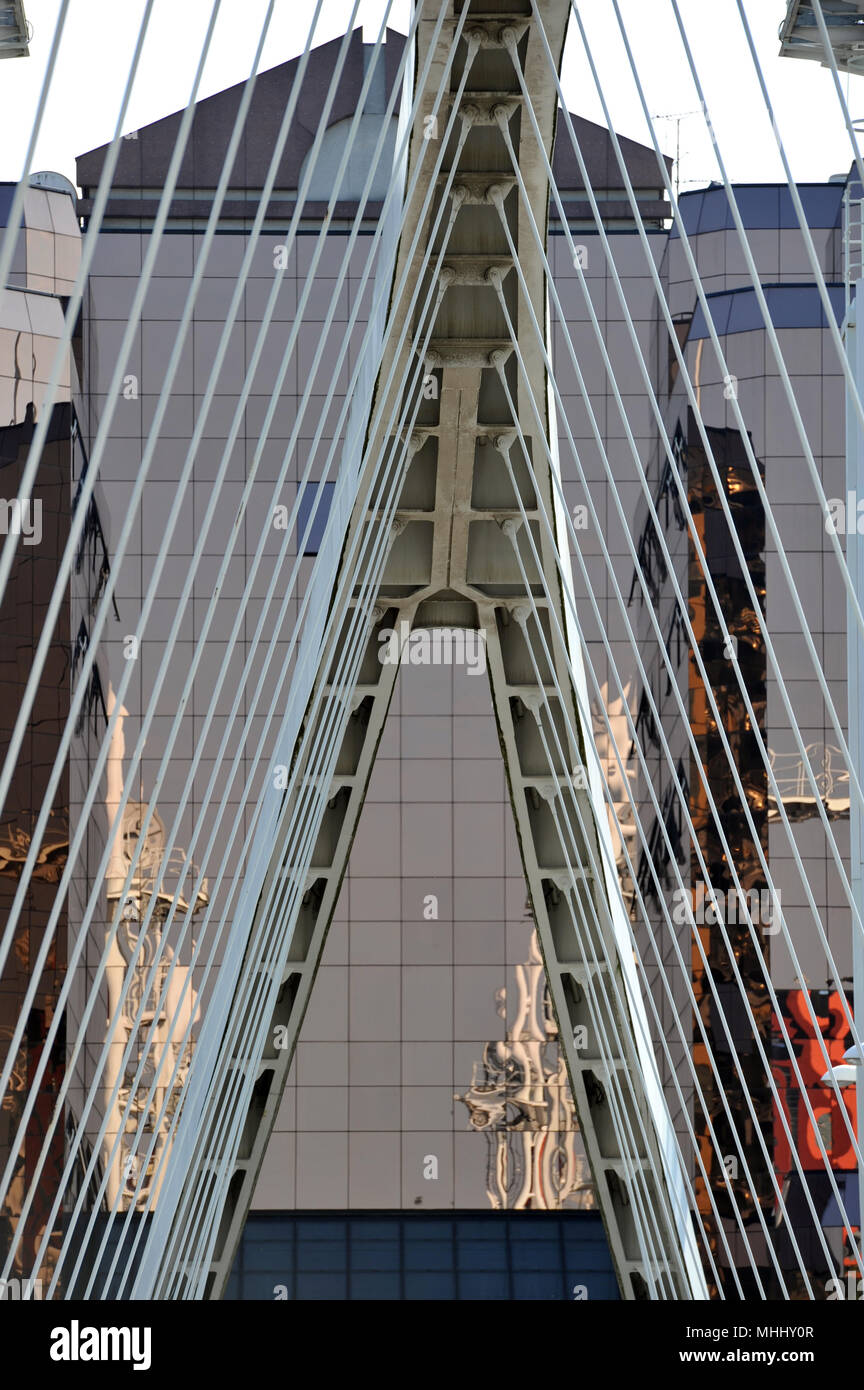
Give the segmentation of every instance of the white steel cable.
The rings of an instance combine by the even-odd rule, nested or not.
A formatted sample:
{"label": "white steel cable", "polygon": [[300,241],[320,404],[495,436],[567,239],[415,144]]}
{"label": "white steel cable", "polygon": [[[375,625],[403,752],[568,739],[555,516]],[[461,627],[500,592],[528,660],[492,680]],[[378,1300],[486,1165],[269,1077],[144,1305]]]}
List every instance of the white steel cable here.
{"label": "white steel cable", "polygon": [[[119,152],[122,128],[141,54],[154,0],[147,1],[113,137],[107,152],[87,232],[83,241],[81,259],[67,304],[63,330],[59,338],[24,471],[19,484],[19,496],[24,504],[29,499],[49,426],[61,369],[70,349],[72,334],[80,307]],[[0,776],[0,811],[5,806],[27,722],[25,697]],[[2,602],[17,543],[15,528],[10,528],[0,558],[0,604]],[[22,869],[22,883],[27,875],[27,865],[34,857],[45,827],[40,818],[32,832],[30,849]],[[11,928],[0,943],[0,974],[2,974],[12,937]],[[86,502],[81,508],[82,517],[86,516]],[[47,646],[42,661],[47,656]]]}
{"label": "white steel cable", "polygon": [[[740,0],[736,0],[750,54],[783,167],[789,192],[825,315],[826,323],[849,394],[860,423],[864,428],[864,406],[837,323],[810,228],[790,166],[748,20]],[[760,308],[778,365],[785,368],[771,317],[764,299],[761,283],[749,244],[740,221],[737,200],[728,177],[695,64],[676,1],[671,0],[690,69],[713,144],[724,188]],[[833,548],[844,578],[854,586],[845,555],[838,544]],[[824,515],[827,510],[827,499],[817,470],[811,477]],[[794,407],[793,416],[800,437],[805,428],[790,385],[786,393]],[[856,150],[858,145],[841,90],[841,107]],[[811,457],[804,455],[809,469]]]}
{"label": "white steel cable", "polygon": [[[691,48],[676,0],[671,1],[690,71],[712,143],[727,200],[772,351],[818,501],[824,515],[828,514],[827,500],[779,342],[733,189],[729,179]],[[825,326],[830,334],[852,403],[860,421],[864,427],[864,407],[839,330],[802,202],[792,175],[742,1],[736,0],[744,31],[776,143],[783,165],[788,188],[825,315]],[[847,561],[835,532],[828,531],[828,535],[856,620],[864,633],[864,617]],[[822,664],[816,662],[817,674]],[[619,25],[623,24],[619,13]]]}
{"label": "white steel cable", "polygon": [[[114,134],[107,150],[88,230],[83,240],[81,258],[65,312],[63,329],[56,342],[54,357],[25,467],[19,487],[19,494],[23,501],[28,501],[46,437],[61,371],[70,349],[72,337],[97,240],[98,231],[110,192],[111,183],[119,154],[122,128],[141,54],[154,0],[147,0]],[[0,603],[4,596],[15,553],[16,535],[10,530],[0,556]],[[0,810],[5,806],[11,774],[8,756],[0,778]],[[223,0],[214,0],[214,12],[211,18],[207,39],[209,45],[215,23],[216,13]],[[84,512],[90,495],[89,490],[83,504]],[[14,732],[17,736],[21,719]],[[195,83],[200,79],[200,70]]]}

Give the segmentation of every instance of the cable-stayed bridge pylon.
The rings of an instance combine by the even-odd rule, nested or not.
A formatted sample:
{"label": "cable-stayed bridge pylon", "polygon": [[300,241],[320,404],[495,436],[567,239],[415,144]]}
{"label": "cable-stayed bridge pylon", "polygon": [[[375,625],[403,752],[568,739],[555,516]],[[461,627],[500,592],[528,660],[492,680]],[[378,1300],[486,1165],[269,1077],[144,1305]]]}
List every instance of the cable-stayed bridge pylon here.
{"label": "cable-stayed bridge pylon", "polygon": [[[135,1289],[139,1296],[221,1296],[244,1225],[343,876],[405,645],[453,631],[476,631],[485,649],[494,706],[527,883],[586,1151],[624,1297],[705,1297],[682,1171],[650,1044],[603,800],[572,605],[568,535],[558,472],[556,416],[549,382],[546,265],[535,249],[532,229],[545,227],[558,92],[547,79],[549,50],[561,60],[569,6],[549,0],[531,17],[466,12],[441,24],[436,3],[419,6],[415,68],[428,76],[412,95],[409,77],[402,111],[414,110],[390,302],[382,330],[370,413],[356,408],[327,539],[332,582],[319,558],[320,626],[304,640],[309,694],[288,763],[288,782],[270,819],[272,846],[254,865],[232,932],[246,944],[222,1045],[199,1110],[192,1090]],[[197,1260],[187,1258],[189,1232],[208,1228]],[[411,182],[422,155],[433,153],[433,172]],[[253,1010],[256,1026],[240,1034],[235,1022]],[[226,1141],[226,1112],[243,1112]],[[532,93],[532,120],[523,109],[523,85]]]}

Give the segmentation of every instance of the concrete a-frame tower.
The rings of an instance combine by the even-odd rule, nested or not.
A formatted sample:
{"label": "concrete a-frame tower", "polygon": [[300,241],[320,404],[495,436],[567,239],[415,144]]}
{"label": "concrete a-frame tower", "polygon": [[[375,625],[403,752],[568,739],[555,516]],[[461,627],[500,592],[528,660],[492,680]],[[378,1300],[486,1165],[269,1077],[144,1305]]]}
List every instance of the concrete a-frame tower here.
{"label": "concrete a-frame tower", "polygon": [[[382,632],[400,627],[478,629],[484,634],[492,696],[530,897],[584,1141],[623,1297],[698,1298],[706,1296],[672,1128],[654,1067],[614,865],[569,590],[569,547],[557,476],[557,431],[547,375],[548,318],[544,269],[532,235],[532,220],[545,233],[557,94],[549,63],[561,64],[569,0],[508,0],[495,9],[472,2],[462,26],[460,4],[452,4],[435,40],[441,0],[422,0],[414,71],[427,74],[409,147],[408,176],[393,283],[406,285],[387,321],[356,501],[346,527],[331,600],[344,610],[320,653],[309,718],[333,721],[336,698],[345,706],[338,760],[327,784],[314,787],[323,815],[279,979],[275,1007],[260,1023],[261,1053],[254,1060],[232,1055],[226,1066],[244,1070],[250,1098],[203,1292],[219,1298],[227,1280],[281,1097],[345,869],[399,667],[379,660]],[[330,685],[345,633],[359,606],[367,626],[365,652],[349,699]],[[382,524],[391,527],[387,557],[374,590],[360,583],[340,597],[347,555],[380,541]],[[295,872],[280,829],[293,808],[285,800],[258,906],[271,902],[273,884]],[[411,193],[411,173],[430,138],[443,141],[433,197],[425,175]],[[389,433],[408,389],[418,397],[410,429]],[[405,306],[417,288],[410,328],[420,331],[420,356],[405,333]],[[271,959],[251,959],[247,949],[245,972],[273,971]],[[210,1163],[205,1148],[193,1161],[199,1175]],[[389,486],[397,488],[395,513],[384,501]],[[451,97],[434,107],[441,82]],[[525,111],[524,90],[530,93],[534,116]],[[277,1028],[288,1046],[272,1045]]]}

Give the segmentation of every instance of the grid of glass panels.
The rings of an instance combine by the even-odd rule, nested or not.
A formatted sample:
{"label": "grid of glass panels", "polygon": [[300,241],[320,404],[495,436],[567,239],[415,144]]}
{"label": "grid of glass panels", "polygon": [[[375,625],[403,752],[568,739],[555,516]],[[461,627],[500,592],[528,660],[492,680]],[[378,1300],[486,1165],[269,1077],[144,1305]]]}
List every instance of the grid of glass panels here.
{"label": "grid of glass panels", "polygon": [[231,1300],[575,1300],[618,1299],[618,1292],[600,1216],[595,1212],[510,1211],[446,1213],[251,1213],[225,1296]]}

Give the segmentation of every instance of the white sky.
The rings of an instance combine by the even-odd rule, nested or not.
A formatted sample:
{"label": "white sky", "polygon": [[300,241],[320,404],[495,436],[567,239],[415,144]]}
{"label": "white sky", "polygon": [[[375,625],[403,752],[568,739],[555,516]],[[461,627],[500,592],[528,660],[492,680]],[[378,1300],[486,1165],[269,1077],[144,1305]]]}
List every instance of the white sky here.
{"label": "white sky", "polygon": [[[55,169],[75,180],[75,156],[107,142],[111,136],[144,8],[144,0],[72,0],[32,169]],[[783,179],[781,166],[734,0],[679,0],[720,148],[732,178],[744,182]],[[850,167],[851,151],[830,73],[815,63],[778,58],[777,31],[785,13],[785,0],[745,0],[745,6],[795,178],[819,181]],[[213,0],[156,0],[125,128],[133,130],[186,105]],[[698,107],[669,0],[619,0],[652,115],[691,113]],[[30,58],[0,62],[0,179],[15,180],[21,175],[59,7],[59,0],[24,0],[33,31]],[[580,9],[618,133],[648,142],[639,101],[610,0],[581,0]],[[266,0],[223,0],[200,95],[209,95],[246,79],[266,9]],[[274,67],[302,51],[315,0],[278,0],[261,67]],[[685,116],[680,126],[682,188],[707,182],[718,174],[702,114]],[[572,18],[564,67],[564,86],[571,111],[603,123],[603,115]],[[325,0],[315,42],[323,42],[343,33],[351,15],[351,0]],[[386,0],[361,0],[357,19],[371,40],[386,10]],[[862,78],[845,79],[852,117],[864,116]],[[389,24],[406,33],[410,0],[393,0]],[[675,154],[676,123],[660,121],[657,132],[665,152]]]}

